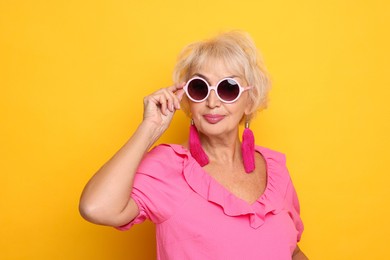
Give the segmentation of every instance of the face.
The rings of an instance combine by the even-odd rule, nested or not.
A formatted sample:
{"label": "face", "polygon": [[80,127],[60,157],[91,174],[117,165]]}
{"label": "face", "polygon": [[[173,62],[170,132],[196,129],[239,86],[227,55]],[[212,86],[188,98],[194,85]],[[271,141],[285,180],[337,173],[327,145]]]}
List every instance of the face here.
{"label": "face", "polygon": [[[250,110],[249,102],[248,91],[244,91],[241,95],[238,100],[233,103],[225,103],[219,100],[214,90],[211,90],[210,94],[206,100],[198,103],[189,101],[189,107],[192,118],[199,132],[211,137],[212,136],[223,136],[227,134],[232,134],[237,135],[239,122],[245,114],[248,114]],[[235,72],[228,69],[223,62],[215,61],[210,61],[202,66],[199,70],[194,72],[191,76],[197,76],[206,80],[211,86],[215,86],[221,79],[229,77],[230,78],[234,78],[242,87],[246,87],[247,85],[246,81]]]}

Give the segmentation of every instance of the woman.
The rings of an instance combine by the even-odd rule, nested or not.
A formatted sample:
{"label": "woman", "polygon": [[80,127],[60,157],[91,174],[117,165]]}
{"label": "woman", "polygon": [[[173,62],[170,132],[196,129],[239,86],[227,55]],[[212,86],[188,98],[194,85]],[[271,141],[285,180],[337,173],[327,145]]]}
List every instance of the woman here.
{"label": "woman", "polygon": [[[240,32],[228,32],[206,41],[194,43],[185,48],[180,56],[174,72],[175,85],[155,92],[144,98],[144,119],[129,140],[91,179],[84,189],[80,203],[80,212],[85,219],[94,223],[116,227],[121,230],[129,229],[132,225],[148,219],[156,223],[158,259],[307,259],[297,245],[303,230],[303,225],[299,215],[299,203],[285,164],[285,155],[254,144],[253,135],[248,126],[256,111],[265,107],[269,83],[266,71],[249,36]],[[191,120],[189,143],[184,145],[166,144],[150,149],[168,127],[176,110],[180,109],[181,105]],[[239,138],[239,123],[245,123],[242,144]]]}

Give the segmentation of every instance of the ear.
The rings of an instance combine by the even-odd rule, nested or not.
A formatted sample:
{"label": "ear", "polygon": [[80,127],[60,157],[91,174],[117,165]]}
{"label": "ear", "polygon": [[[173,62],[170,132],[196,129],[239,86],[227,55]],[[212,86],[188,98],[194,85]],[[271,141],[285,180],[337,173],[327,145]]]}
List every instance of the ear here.
{"label": "ear", "polygon": [[248,105],[247,105],[244,111],[245,116],[247,116],[253,113],[254,112],[253,109],[253,105],[254,105],[252,100],[251,99]]}

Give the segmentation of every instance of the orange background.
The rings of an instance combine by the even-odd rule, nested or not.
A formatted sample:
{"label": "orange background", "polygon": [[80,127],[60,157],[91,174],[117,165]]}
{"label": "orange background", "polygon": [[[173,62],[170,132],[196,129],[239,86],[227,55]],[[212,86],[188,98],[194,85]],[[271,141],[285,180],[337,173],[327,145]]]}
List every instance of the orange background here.
{"label": "orange background", "polygon": [[[0,259],[155,259],[154,227],[149,223],[137,226],[132,231],[122,232],[88,223],[78,215],[78,198],[88,179],[127,140],[142,118],[142,98],[156,89],[170,85],[172,72],[178,52],[187,44],[229,29],[241,29],[249,32],[263,54],[273,80],[270,106],[251,124],[258,144],[286,153],[288,166],[300,198],[303,219],[306,227],[300,246],[311,259],[390,259],[388,251],[390,178],[387,162],[389,155],[389,85],[390,8],[388,1],[311,1],[307,0],[289,1],[200,1],[193,2],[169,1],[8,1],[0,1],[0,142],[1,162],[0,217],[1,224]],[[188,133],[189,120],[180,111],[160,142],[182,143]]]}

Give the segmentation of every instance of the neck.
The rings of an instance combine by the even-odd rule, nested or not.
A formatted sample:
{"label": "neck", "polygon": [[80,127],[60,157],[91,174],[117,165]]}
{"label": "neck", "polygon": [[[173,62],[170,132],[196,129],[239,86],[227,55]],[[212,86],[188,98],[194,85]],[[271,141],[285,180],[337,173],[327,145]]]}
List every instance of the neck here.
{"label": "neck", "polygon": [[200,134],[200,138],[203,148],[207,154],[209,158],[210,162],[231,163],[241,159],[241,144],[238,135],[238,129],[233,134],[227,135],[214,137],[207,136]]}

